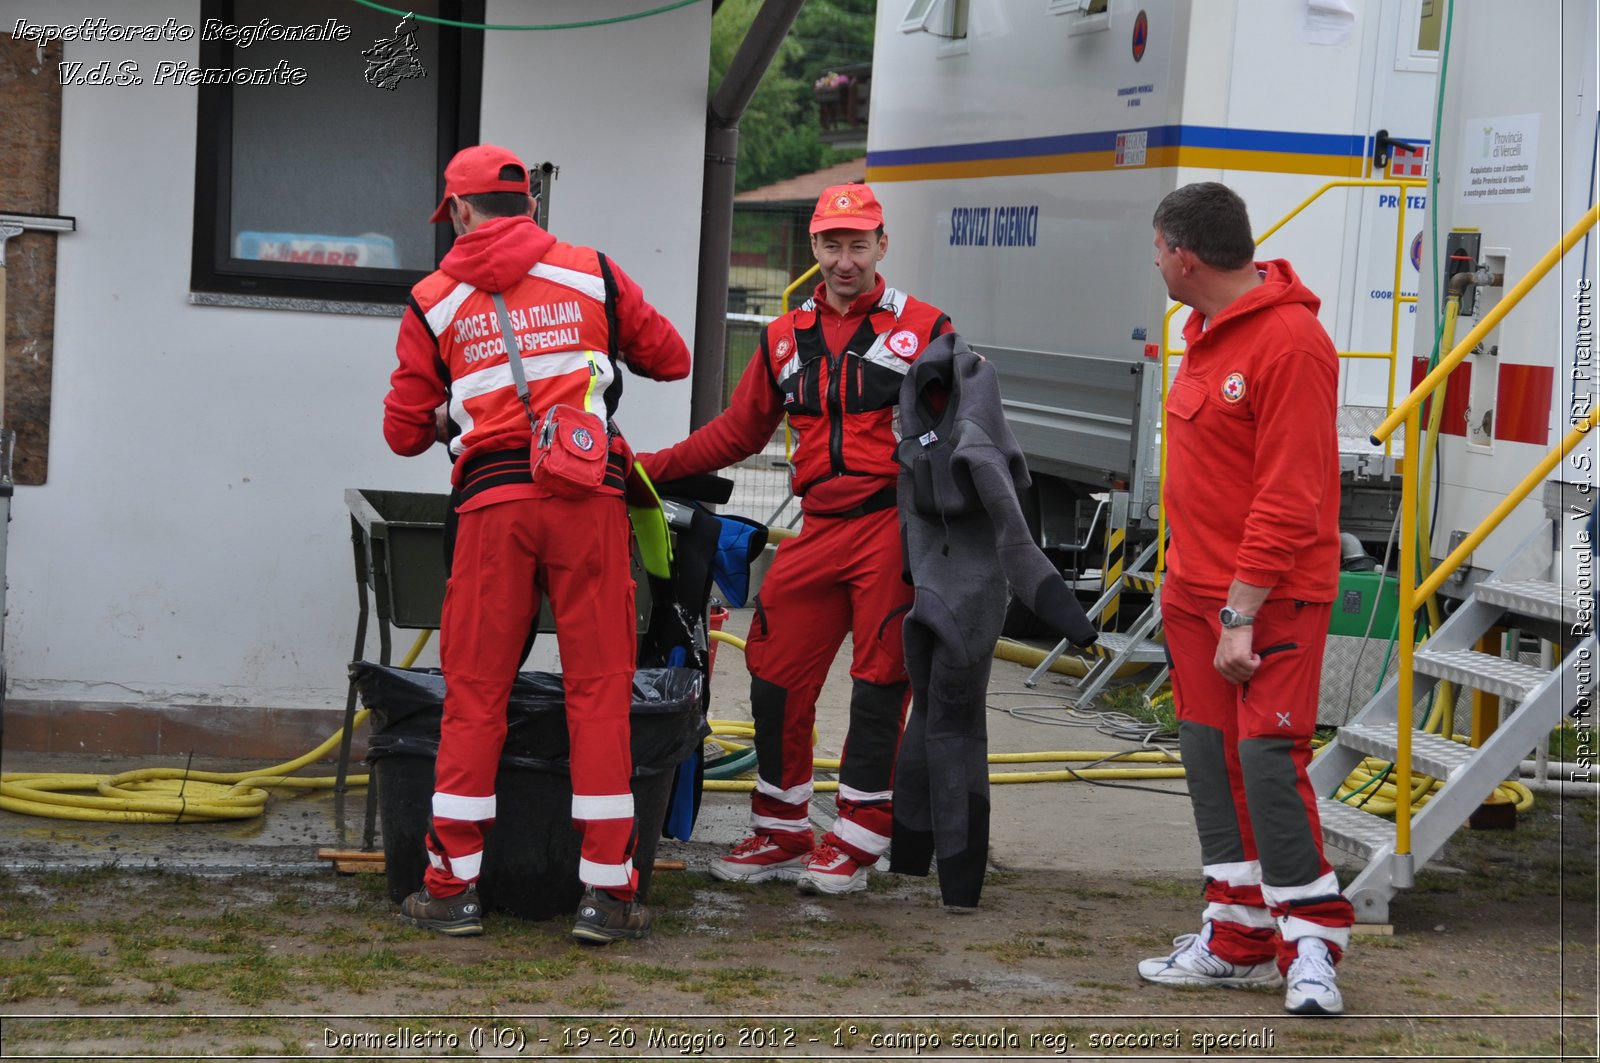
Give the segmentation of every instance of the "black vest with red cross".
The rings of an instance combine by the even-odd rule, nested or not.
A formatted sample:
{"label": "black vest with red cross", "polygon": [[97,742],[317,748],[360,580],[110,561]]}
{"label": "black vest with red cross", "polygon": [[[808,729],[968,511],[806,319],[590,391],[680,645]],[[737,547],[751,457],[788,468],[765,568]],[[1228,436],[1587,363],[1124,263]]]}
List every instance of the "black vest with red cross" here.
{"label": "black vest with red cross", "polygon": [[934,337],[947,330],[949,318],[937,308],[886,286],[876,306],[864,317],[840,354],[829,352],[814,298],[769,325],[762,335],[760,349],[796,438],[793,450],[792,488],[798,498],[819,483],[838,477],[869,477],[893,484],[897,476],[898,403],[901,384],[909,368]]}

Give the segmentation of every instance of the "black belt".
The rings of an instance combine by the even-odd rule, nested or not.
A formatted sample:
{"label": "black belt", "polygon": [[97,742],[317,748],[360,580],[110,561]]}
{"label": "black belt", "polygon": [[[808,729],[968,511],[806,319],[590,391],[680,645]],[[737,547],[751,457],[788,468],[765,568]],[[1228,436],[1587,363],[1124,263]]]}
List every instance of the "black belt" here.
{"label": "black belt", "polygon": [[841,519],[853,519],[894,507],[897,503],[897,489],[893,485],[879,489],[856,506],[846,510],[835,512],[811,514],[811,516]]}
{"label": "black belt", "polygon": [[530,463],[530,448],[522,447],[480,454],[468,460],[461,474],[460,484],[454,504],[459,505],[481,492],[490,488],[511,484],[527,484],[532,482]]}
{"label": "black belt", "polygon": [[[454,495],[451,506],[459,506],[481,492],[499,486],[532,483],[529,447],[519,447],[479,454],[467,461],[460,478],[461,485]],[[624,486],[626,471],[624,456],[612,450],[608,457],[603,486],[621,492]]]}

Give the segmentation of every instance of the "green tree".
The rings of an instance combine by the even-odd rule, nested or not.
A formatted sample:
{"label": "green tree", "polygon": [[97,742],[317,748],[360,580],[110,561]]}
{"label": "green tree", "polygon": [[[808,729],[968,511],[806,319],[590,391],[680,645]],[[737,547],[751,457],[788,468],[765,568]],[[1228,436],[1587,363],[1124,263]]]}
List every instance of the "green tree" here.
{"label": "green tree", "polygon": [[[860,155],[860,151],[842,151],[821,143],[813,84],[819,76],[842,67],[871,62],[875,0],[809,0],[802,8],[739,123],[740,139],[736,186],[742,192]],[[762,0],[725,0],[713,17],[710,64],[710,89],[714,94],[762,4]]]}

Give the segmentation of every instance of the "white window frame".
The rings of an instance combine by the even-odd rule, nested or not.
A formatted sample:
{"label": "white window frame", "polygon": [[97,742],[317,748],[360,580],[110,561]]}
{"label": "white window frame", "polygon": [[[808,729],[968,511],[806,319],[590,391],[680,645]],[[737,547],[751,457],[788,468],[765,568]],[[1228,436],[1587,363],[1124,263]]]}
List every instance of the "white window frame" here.
{"label": "white window frame", "polygon": [[1068,36],[1074,36],[1108,30],[1110,26],[1109,0],[1046,0],[1046,10],[1048,14],[1073,16],[1068,28]]}
{"label": "white window frame", "polygon": [[965,41],[970,23],[969,0],[911,0],[909,5],[898,26],[899,32],[906,34],[922,32],[931,34],[945,41]]}
{"label": "white window frame", "polygon": [[[1402,0],[1398,18],[1398,38],[1395,56],[1395,70],[1400,71],[1438,73],[1440,53],[1436,51],[1421,51],[1416,47],[1422,19],[1424,0]],[[1437,5],[1445,0],[1431,0]]]}

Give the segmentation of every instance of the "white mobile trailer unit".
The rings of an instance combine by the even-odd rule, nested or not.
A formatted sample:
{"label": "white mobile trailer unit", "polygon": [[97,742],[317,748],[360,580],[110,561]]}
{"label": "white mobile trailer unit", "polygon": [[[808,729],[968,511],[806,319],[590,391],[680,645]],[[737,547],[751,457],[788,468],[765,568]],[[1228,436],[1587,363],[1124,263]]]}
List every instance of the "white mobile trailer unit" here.
{"label": "white mobile trailer unit", "polygon": [[[897,0],[879,5],[869,129],[868,176],[885,205],[891,247],[884,269],[891,283],[942,306],[962,334],[1000,369],[1008,417],[1034,471],[1039,535],[1047,548],[1071,543],[1078,533],[1074,502],[1092,493],[1127,488],[1134,520],[1152,529],[1158,501],[1159,347],[1168,300],[1152,263],[1150,215],[1165,193],[1195,180],[1221,180],[1244,195],[1258,235],[1329,181],[1385,175],[1373,162],[1381,134],[1426,149],[1431,133],[1437,65],[1437,14],[1419,0],[1352,0],[1348,18],[1284,0],[976,0],[960,3]],[[1271,238],[1261,255],[1287,258],[1322,301],[1321,318],[1341,352],[1411,351],[1415,303],[1403,302],[1392,338],[1397,241],[1407,250],[1400,288],[1415,297],[1425,198],[1421,190],[1392,188],[1333,189]],[[1347,360],[1343,375],[1347,529],[1381,542],[1393,513],[1382,454],[1365,439],[1382,414],[1390,375],[1387,361]],[[1409,390],[1409,364],[1397,371],[1395,395]],[[1172,345],[1180,344],[1181,312],[1172,322]]]}
{"label": "white mobile trailer unit", "polygon": [[[1516,5],[1482,5],[1456,2],[1441,104],[1437,215],[1439,246],[1504,277],[1504,283],[1467,291],[1454,337],[1458,343],[1489,317],[1593,205],[1600,113],[1597,109],[1597,10],[1593,0],[1548,0]],[[1432,555],[1442,559],[1501,503],[1507,494],[1583,417],[1594,400],[1593,313],[1597,231],[1591,230],[1476,345],[1451,376],[1442,406]],[[1471,566],[1477,573],[1493,570],[1547,516],[1557,516],[1569,548],[1594,504],[1594,438],[1592,432],[1503,523],[1501,531],[1472,552]],[[1423,306],[1441,306],[1430,270],[1422,278]],[[1427,355],[1427,336],[1419,329],[1416,352]],[[1569,560],[1588,552],[1562,551]]]}

